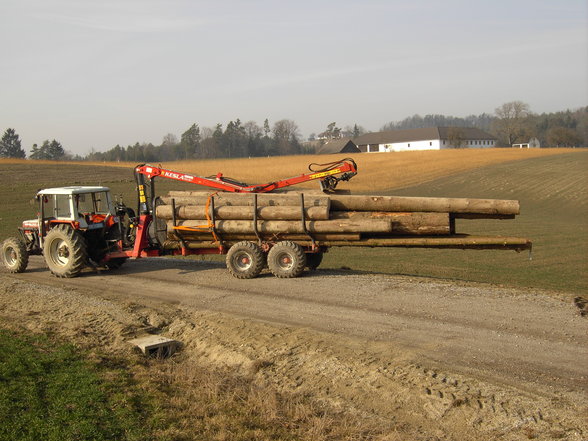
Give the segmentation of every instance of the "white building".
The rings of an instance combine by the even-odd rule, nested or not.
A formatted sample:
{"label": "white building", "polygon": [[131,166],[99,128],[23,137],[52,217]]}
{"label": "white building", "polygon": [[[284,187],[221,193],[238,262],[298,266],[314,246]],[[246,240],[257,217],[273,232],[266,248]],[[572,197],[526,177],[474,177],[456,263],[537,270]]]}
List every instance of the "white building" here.
{"label": "white building", "polygon": [[447,127],[434,127],[428,128],[388,131],[384,132],[368,133],[353,140],[362,152],[383,152],[429,150],[437,150],[449,148],[490,148],[496,146],[496,138],[489,134],[477,128]]}

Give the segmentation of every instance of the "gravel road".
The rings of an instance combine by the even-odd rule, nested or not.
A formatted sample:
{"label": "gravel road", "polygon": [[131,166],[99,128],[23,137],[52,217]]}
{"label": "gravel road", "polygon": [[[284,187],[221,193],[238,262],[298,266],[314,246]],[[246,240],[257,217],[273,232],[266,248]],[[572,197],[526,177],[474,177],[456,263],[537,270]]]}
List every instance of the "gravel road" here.
{"label": "gravel road", "polygon": [[[180,259],[145,259],[127,262],[123,268],[112,272],[87,271],[77,278],[65,280],[50,276],[41,257],[32,256],[28,271],[19,275],[1,274],[1,317],[10,320],[33,315],[37,318],[51,310],[53,320],[72,323],[69,333],[74,336],[83,325],[82,311],[105,315],[100,332],[105,333],[104,321],[118,322],[120,326],[108,327],[113,342],[125,340],[134,325],[137,332],[149,326],[186,342],[186,349],[211,362],[246,367],[260,360],[270,360],[258,375],[285,391],[307,390],[317,397],[375,417],[404,424],[415,439],[477,439],[482,434],[488,439],[560,439],[581,440],[588,437],[585,415],[588,408],[588,367],[587,320],[567,295],[449,281],[318,269],[296,279],[275,279],[269,272],[254,280],[233,279],[221,263]],[[100,305],[126,311],[128,318],[102,311]]]}

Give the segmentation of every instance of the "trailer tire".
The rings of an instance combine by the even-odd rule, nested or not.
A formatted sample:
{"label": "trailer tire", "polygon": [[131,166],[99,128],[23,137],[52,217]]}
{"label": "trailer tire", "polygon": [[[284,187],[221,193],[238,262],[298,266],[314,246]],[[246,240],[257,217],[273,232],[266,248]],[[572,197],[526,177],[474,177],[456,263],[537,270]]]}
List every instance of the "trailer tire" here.
{"label": "trailer tire", "polygon": [[316,270],[322,262],[324,253],[321,251],[314,253],[306,253],[306,258],[307,262],[306,266],[312,271]]}
{"label": "trailer tire", "polygon": [[69,278],[76,277],[87,264],[87,246],[84,238],[81,233],[73,229],[67,225],[58,225],[48,232],[44,241],[43,253],[47,264],[51,273],[58,277]]}
{"label": "trailer tire", "polygon": [[301,246],[294,242],[290,241],[280,241],[270,249],[267,259],[269,269],[277,278],[294,278],[300,276],[307,264],[306,254]]}
{"label": "trailer tire", "polygon": [[24,272],[28,264],[28,260],[29,256],[25,244],[19,239],[15,237],[8,237],[2,244],[2,262],[9,272],[14,273],[20,273]]}
{"label": "trailer tire", "polygon": [[251,279],[257,277],[265,266],[265,255],[261,248],[255,243],[247,241],[243,241],[237,243],[231,247],[227,253],[226,260],[226,266],[230,273],[235,277],[241,279]]}

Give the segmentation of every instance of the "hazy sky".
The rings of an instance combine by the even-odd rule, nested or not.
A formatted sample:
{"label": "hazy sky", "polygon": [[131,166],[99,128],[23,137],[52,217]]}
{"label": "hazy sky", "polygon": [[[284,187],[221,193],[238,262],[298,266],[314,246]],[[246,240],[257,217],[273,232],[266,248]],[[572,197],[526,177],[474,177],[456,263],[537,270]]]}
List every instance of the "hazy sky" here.
{"label": "hazy sky", "polygon": [[588,106],[588,1],[584,0],[380,0],[297,1],[99,0],[0,0],[0,132],[12,126],[21,136],[25,150],[46,139],[58,139],[65,149],[79,154],[140,142],[159,144],[168,132],[180,136],[194,121],[203,127],[239,118],[244,122],[289,118],[297,122],[303,136],[324,130],[333,120],[341,127],[357,123],[371,130],[379,130],[383,124],[415,114],[437,113],[458,116],[491,112],[503,102],[525,100],[536,113]]}

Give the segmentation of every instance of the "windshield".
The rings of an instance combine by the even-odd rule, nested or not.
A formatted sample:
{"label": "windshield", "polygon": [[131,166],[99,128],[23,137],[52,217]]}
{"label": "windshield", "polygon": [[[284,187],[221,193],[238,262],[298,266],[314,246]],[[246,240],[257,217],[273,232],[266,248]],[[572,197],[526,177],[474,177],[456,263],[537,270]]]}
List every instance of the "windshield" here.
{"label": "windshield", "polygon": [[79,194],[75,196],[79,212],[83,213],[92,214],[109,214],[108,196],[106,192],[96,192],[98,193]]}

